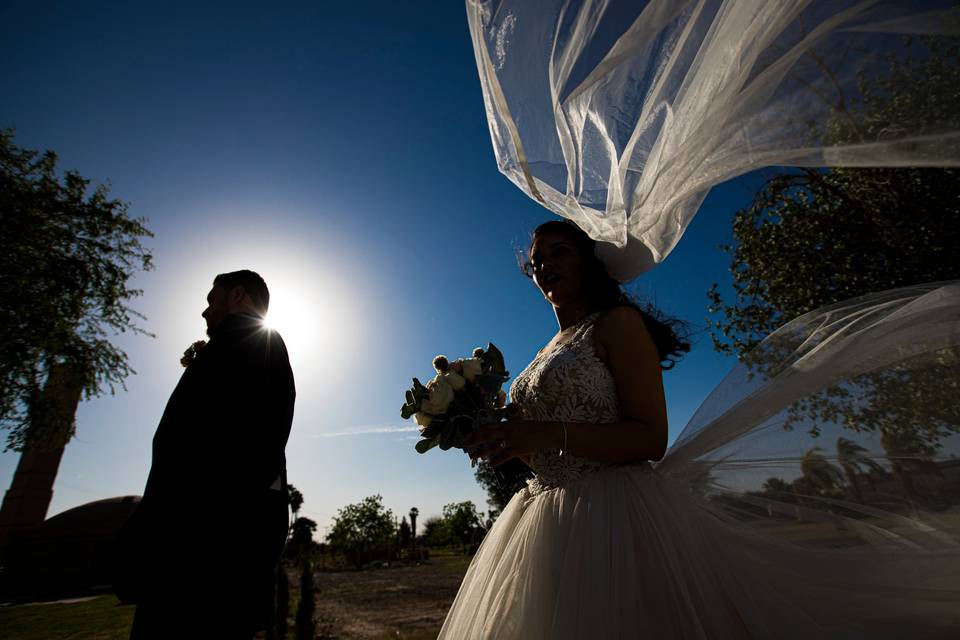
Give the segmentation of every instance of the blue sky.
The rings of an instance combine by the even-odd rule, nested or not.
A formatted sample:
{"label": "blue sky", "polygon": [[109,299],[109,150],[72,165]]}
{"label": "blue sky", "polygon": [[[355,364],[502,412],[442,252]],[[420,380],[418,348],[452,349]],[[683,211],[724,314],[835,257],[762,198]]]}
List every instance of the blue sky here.
{"label": "blue sky", "polygon": [[[126,334],[117,338],[137,372],[120,392],[81,404],[76,438],[66,449],[49,514],[104,497],[141,493],[150,464],[150,442],[164,405],[182,370],[178,361],[185,346],[203,335],[204,296],[215,273],[242,268],[258,269],[272,290],[272,305],[289,346],[299,392],[288,454],[289,480],[306,494],[304,513],[326,528],[339,507],[379,492],[398,517],[416,505],[425,516],[437,515],[445,503],[470,499],[485,508],[485,498],[463,454],[433,451],[420,457],[398,411],[412,375],[427,379],[434,354],[462,355],[491,340],[504,351],[509,370],[517,374],[557,329],[551,310],[516,267],[516,250],[525,247],[531,229],[553,215],[524,195],[496,171],[463,6],[460,2],[246,3],[66,3],[13,1],[0,6],[0,127],[15,127],[20,146],[58,151],[62,167],[111,185],[113,196],[130,202],[132,214],[149,218],[156,269],[135,278],[145,295],[134,302],[156,339]],[[752,174],[715,188],[682,241],[665,263],[635,283],[635,292],[702,329],[705,325],[707,291],[713,281],[729,284],[728,259],[716,246],[728,240],[730,215],[748,202],[760,178]],[[708,335],[701,333],[691,354],[665,376],[672,439],[734,362],[713,352]],[[0,481],[9,486],[18,455],[0,455]]]}

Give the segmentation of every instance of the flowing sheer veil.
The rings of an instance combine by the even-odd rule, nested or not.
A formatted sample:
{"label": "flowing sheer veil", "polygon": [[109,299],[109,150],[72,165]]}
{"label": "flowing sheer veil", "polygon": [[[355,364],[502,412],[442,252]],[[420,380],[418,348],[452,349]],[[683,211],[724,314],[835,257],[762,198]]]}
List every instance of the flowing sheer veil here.
{"label": "flowing sheer veil", "polygon": [[[960,108],[921,100],[905,112],[883,107],[883,96],[893,91],[923,93],[908,72],[931,62],[928,36],[950,37],[960,34],[960,18],[951,1],[910,0],[648,0],[467,0],[466,7],[493,145],[499,169],[520,188],[554,212],[572,220],[602,245],[602,255],[612,276],[624,283],[663,260],[677,243],[712,185],[764,166],[947,166],[960,161]],[[943,76],[928,69],[918,76],[932,80]]]}
{"label": "flowing sheer veil", "polygon": [[838,638],[855,629],[879,637],[952,637],[960,626],[960,371],[960,280],[905,288],[865,296],[808,313],[771,334],[733,370],[707,398],[656,469],[721,524],[715,529],[744,573],[762,579]]}
{"label": "flowing sheer veil", "polygon": [[[648,0],[467,0],[466,6],[494,150],[500,170],[527,193],[605,244],[605,261],[611,274],[626,282],[668,255],[712,185],[764,165],[939,166],[960,164],[960,103],[909,105],[924,113],[904,113],[882,107],[918,83],[943,81],[936,64],[956,65],[960,14],[952,1],[899,2],[879,0]],[[938,283],[870,295],[806,314],[773,333],[711,393],[659,467],[663,473],[686,482],[730,513],[766,512],[768,520],[828,522],[884,544],[942,544],[960,539],[956,523],[919,524],[932,514],[950,512],[960,502],[958,444],[960,425],[960,290],[955,283]],[[937,101],[957,92],[938,85]]]}
{"label": "flowing sheer veil", "polygon": [[658,467],[662,473],[688,485],[720,512],[747,526],[759,526],[764,535],[782,537],[804,546],[960,550],[960,281],[910,287],[861,297],[803,315],[774,332],[743,360],[705,400]]}

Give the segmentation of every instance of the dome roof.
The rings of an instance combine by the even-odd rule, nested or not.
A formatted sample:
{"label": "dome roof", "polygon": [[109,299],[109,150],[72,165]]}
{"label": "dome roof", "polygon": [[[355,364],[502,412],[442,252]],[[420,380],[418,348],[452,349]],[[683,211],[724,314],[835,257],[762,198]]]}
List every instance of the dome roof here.
{"label": "dome roof", "polygon": [[60,513],[46,520],[37,528],[23,537],[33,539],[58,539],[105,535],[113,536],[132,513],[140,500],[140,496],[121,496],[87,503]]}
{"label": "dome roof", "polygon": [[108,553],[120,528],[133,512],[140,501],[140,496],[122,496],[91,502],[65,511],[50,518],[34,529],[21,534],[3,550],[1,590],[4,595],[24,597],[43,597],[73,595],[87,592],[94,588],[109,585],[110,577]]}

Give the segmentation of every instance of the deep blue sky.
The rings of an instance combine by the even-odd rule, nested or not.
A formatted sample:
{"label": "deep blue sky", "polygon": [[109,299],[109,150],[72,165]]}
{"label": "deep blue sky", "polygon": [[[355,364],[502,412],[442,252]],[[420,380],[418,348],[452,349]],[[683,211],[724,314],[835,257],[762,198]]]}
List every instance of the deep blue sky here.
{"label": "deep blue sky", "polygon": [[[416,505],[425,516],[438,514],[444,503],[470,499],[483,508],[485,499],[462,453],[415,454],[413,433],[377,429],[405,427],[398,410],[411,376],[429,377],[433,355],[465,356],[473,347],[492,340],[505,352],[509,370],[518,373],[557,329],[551,310],[516,267],[516,251],[526,245],[530,229],[553,215],[524,195],[496,171],[463,5],[459,2],[163,3],[56,3],[33,0],[6,2],[0,10],[0,127],[16,127],[18,145],[58,151],[62,167],[111,185],[112,195],[131,203],[131,214],[149,218],[156,269],[136,279],[145,294],[132,305],[149,317],[145,325],[157,339],[126,335],[119,338],[137,372],[124,392],[84,402],[78,414],[78,437],[67,447],[50,514],[102,497],[141,493],[150,463],[150,440],[168,396],[181,372],[178,360],[186,345],[202,336],[204,296],[215,273],[246,267],[261,271],[272,290],[275,310],[285,309],[288,325],[284,327],[298,384],[298,405],[288,452],[290,480],[306,494],[305,513],[326,527],[339,507],[378,492],[398,516]],[[707,290],[713,281],[728,284],[727,258],[716,246],[728,240],[730,215],[749,201],[758,176],[748,176],[715,188],[679,246],[665,263],[636,282],[635,292],[703,329]],[[687,358],[665,377],[673,438],[733,361],[714,353],[704,332]],[[8,487],[18,456],[0,455],[0,482]]]}

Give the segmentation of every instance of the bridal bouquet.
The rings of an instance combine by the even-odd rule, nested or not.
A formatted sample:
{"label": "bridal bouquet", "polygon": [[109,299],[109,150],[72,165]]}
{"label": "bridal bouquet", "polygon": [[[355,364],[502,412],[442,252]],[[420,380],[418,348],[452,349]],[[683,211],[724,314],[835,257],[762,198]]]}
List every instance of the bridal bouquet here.
{"label": "bridal bouquet", "polygon": [[451,361],[441,355],[432,360],[437,375],[424,386],[417,378],[413,378],[413,387],[406,392],[406,401],[401,410],[401,416],[405,419],[412,417],[419,426],[422,438],[414,447],[421,454],[436,446],[446,451],[452,447],[462,448],[464,438],[482,425],[498,422],[505,416],[505,392],[500,388],[509,377],[501,352],[491,343],[485,349],[475,348],[472,357]]}

